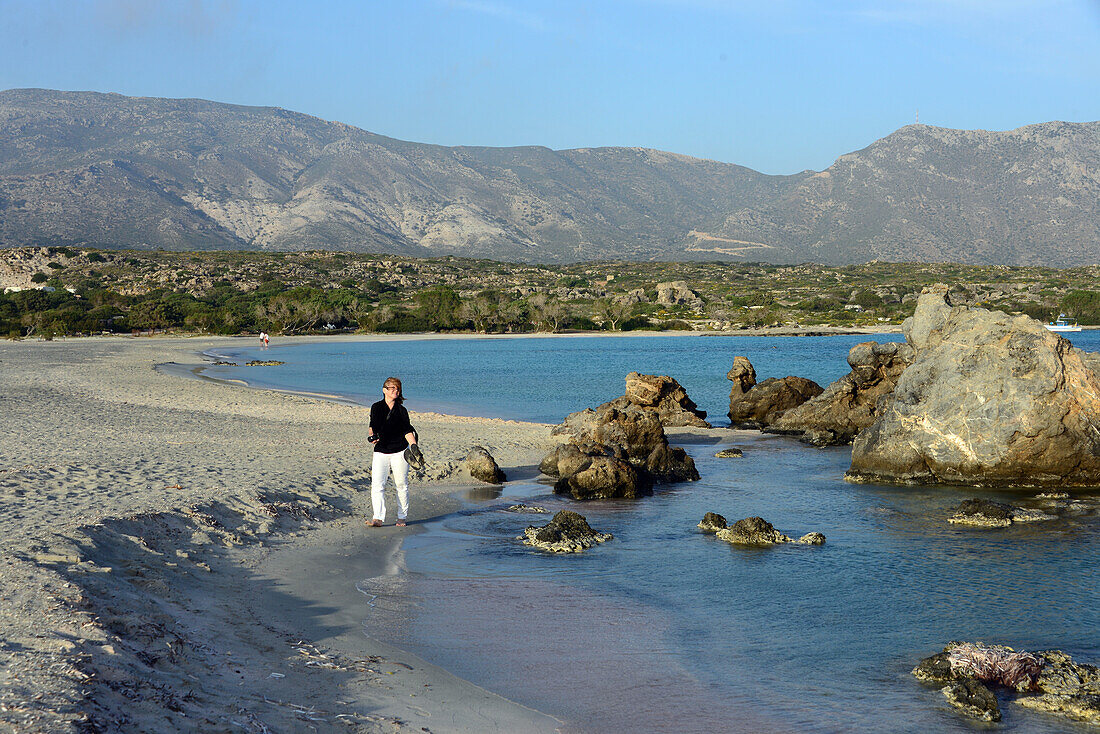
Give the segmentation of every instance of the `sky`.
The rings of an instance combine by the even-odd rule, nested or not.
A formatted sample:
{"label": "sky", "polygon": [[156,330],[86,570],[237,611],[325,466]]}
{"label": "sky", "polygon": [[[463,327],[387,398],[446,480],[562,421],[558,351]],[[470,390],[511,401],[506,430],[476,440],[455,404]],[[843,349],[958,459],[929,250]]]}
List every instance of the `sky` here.
{"label": "sky", "polygon": [[1100,0],[531,0],[328,0],[0,0],[0,89],[34,87],[162,97],[194,97],[238,104],[278,106],[400,139],[445,145],[541,145],[556,149],[607,146],[640,146],[743,165],[773,175],[825,169],[838,157],[916,121],[950,128],[1004,130],[1051,120],[1100,121]]}

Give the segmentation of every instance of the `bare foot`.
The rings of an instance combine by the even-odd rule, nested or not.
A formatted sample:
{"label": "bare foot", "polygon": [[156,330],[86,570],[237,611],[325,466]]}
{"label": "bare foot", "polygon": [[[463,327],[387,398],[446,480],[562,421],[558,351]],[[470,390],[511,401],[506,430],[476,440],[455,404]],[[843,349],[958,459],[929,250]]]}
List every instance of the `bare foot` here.
{"label": "bare foot", "polygon": [[374,519],[369,521],[365,521],[365,525],[369,527],[381,527],[384,523],[378,519]]}
{"label": "bare foot", "polygon": [[406,525],[406,521],[404,520],[399,520],[395,523],[397,527],[405,527]]}

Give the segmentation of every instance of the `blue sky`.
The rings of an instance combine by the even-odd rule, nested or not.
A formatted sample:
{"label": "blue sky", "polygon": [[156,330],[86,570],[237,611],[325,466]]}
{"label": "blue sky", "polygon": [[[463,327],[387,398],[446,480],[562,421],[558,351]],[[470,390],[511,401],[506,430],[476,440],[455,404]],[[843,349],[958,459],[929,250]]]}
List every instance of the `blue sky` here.
{"label": "blue sky", "polygon": [[566,0],[519,2],[504,0],[438,0],[295,2],[236,0],[0,0],[0,88],[37,87],[171,97],[196,97],[234,103],[283,107],[407,140],[448,145],[544,145],[555,149],[615,145],[643,146],[745,165],[771,174],[819,169],[914,120],[946,127],[1002,130],[1049,120],[1100,120],[1100,0],[756,0]]}

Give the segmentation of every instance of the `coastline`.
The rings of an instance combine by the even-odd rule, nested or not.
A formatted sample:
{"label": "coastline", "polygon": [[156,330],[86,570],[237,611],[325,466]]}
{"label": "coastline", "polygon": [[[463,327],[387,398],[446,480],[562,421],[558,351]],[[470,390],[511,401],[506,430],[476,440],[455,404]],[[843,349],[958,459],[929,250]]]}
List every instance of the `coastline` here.
{"label": "coastline", "polygon": [[242,343],[241,338],[92,338],[0,343],[0,406],[5,416],[0,442],[0,513],[4,550],[0,720],[13,729],[58,731],[89,723],[110,730],[273,728],[357,726],[357,731],[555,731],[561,722],[477,687],[362,632],[370,601],[355,589],[356,579],[395,574],[401,538],[419,523],[458,509],[452,493],[472,483],[461,468],[465,453],[474,443],[486,445],[510,475],[533,477],[551,439],[545,424],[416,413],[418,430],[431,441],[429,472],[414,484],[410,527],[366,529],[361,522],[369,502],[365,409],[345,402],[201,380],[181,380],[154,367],[174,361],[184,371],[201,366],[195,353]]}

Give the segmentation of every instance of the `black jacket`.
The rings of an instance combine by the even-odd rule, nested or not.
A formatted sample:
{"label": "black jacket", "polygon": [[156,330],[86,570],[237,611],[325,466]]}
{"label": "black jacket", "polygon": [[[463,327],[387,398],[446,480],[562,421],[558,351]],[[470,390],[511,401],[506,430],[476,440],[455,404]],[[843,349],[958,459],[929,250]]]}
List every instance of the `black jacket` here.
{"label": "black jacket", "polygon": [[378,401],[371,406],[370,419],[370,434],[380,438],[374,445],[374,450],[383,453],[399,453],[409,446],[405,436],[413,431],[408,412],[404,405],[396,404],[391,412],[384,399]]}

